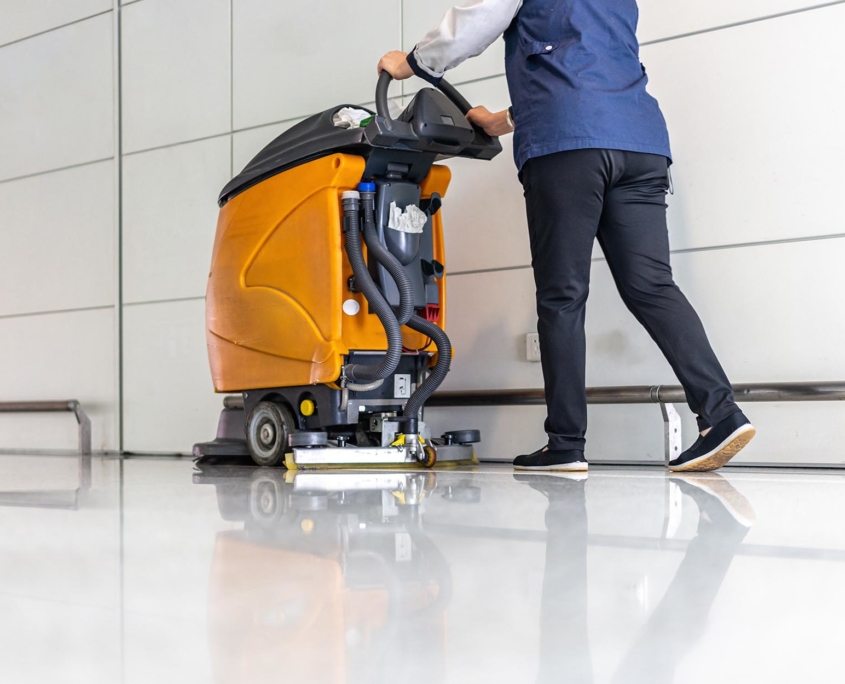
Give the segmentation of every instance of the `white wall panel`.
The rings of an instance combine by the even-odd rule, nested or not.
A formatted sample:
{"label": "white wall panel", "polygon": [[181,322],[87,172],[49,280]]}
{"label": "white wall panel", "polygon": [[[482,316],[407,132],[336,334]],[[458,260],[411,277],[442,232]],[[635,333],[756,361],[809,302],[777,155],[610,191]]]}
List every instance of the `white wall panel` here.
{"label": "white wall panel", "polygon": [[217,196],[230,178],[230,137],[226,136],[131,155],[124,158],[123,256],[124,298],[125,303],[189,297],[202,297],[205,293],[218,212]]}
{"label": "white wall panel", "polygon": [[[92,421],[92,447],[96,451],[117,449],[115,378],[116,358],[113,309],[93,310],[0,319],[0,400],[78,399]],[[77,423],[71,413],[50,414],[12,414],[0,416],[0,447],[5,448],[40,449],[77,449]]]}
{"label": "white wall panel", "polygon": [[230,17],[229,0],[145,0],[125,7],[122,21],[123,119],[124,151],[129,152],[213,135],[229,131],[231,122],[229,57]]}
{"label": "white wall panel", "polygon": [[[740,405],[759,431],[753,442],[736,458],[736,463],[829,464],[845,465],[841,447],[845,434],[845,405],[841,402],[809,403],[754,403]],[[432,408],[426,410],[426,421],[436,436],[447,430],[469,428],[482,430],[482,441],[476,448],[477,455],[484,461],[510,462],[518,455],[530,452],[542,446],[546,439],[543,426],[546,413],[544,407],[502,407],[486,408]],[[658,405],[590,405],[588,409],[587,455],[592,462],[662,462],[664,457],[662,416]],[[684,445],[689,446],[698,434],[694,416],[685,406],[677,405],[683,424]]]}
{"label": "white wall panel", "polygon": [[[233,136],[233,156],[234,162],[233,166],[235,175],[240,172],[252,158],[277,137],[305,119],[295,119],[274,124],[264,125],[236,132]],[[398,116],[406,103],[406,99],[400,96],[389,98],[388,103],[392,116]],[[375,111],[375,102],[364,102],[359,105],[371,111]],[[327,104],[326,109],[331,106]]]}
{"label": "white wall panel", "polygon": [[[813,236],[844,232],[835,219],[839,194],[836,160],[845,153],[845,134],[838,122],[845,113],[845,102],[838,90],[824,85],[836,81],[845,59],[845,47],[836,37],[838,24],[845,23],[845,5],[647,47],[643,52],[650,68],[652,92],[660,99],[668,121],[673,142],[675,195],[669,198],[670,239],[673,250]],[[450,271],[527,265],[530,260],[522,194],[511,158],[511,139],[503,137],[504,152],[490,163],[459,159],[448,163],[455,170],[444,214]],[[460,88],[472,104],[483,104],[497,111],[509,104],[503,77],[467,85]],[[785,53],[781,47],[796,35],[823,36],[815,52]],[[792,84],[790,98],[783,97],[783,80]],[[593,256],[601,256],[597,244]]]}
{"label": "white wall panel", "polygon": [[[426,34],[431,29],[437,26],[448,9],[454,5],[463,3],[451,0],[403,0],[403,51],[410,51]],[[499,38],[479,56],[466,61],[461,65],[447,72],[445,78],[453,84],[504,73],[504,40]],[[406,93],[426,85],[424,81],[415,78],[406,82]]]}
{"label": "white wall panel", "polygon": [[640,20],[638,35],[640,41],[644,42],[756,19],[781,13],[824,4],[818,0],[744,0],[740,2],[729,0],[712,0],[708,2],[701,2],[697,0],[639,0]]}
{"label": "white wall panel", "polygon": [[[837,239],[681,254],[674,257],[676,279],[702,317],[713,345],[733,383],[828,380],[845,378],[845,356],[841,352],[841,341],[845,336],[845,316],[825,293],[843,291],[845,276],[838,266],[845,257],[845,239]],[[524,361],[524,334],[536,329],[531,271],[521,269],[454,277],[449,282],[448,328],[457,352],[446,386],[451,389],[542,387],[540,364]],[[652,341],[622,305],[604,262],[594,264],[587,318],[588,347],[587,386],[673,384],[678,382]],[[762,433],[744,456],[747,460],[793,462],[842,462],[837,443],[844,408],[837,404],[778,404],[747,407]],[[648,418],[648,407],[591,407],[590,438],[599,458],[645,460],[662,454],[660,412]],[[519,409],[527,417],[510,422],[508,409],[434,412],[436,429],[481,425],[493,438],[485,442],[495,455],[541,439],[542,410]],[[694,435],[694,424],[685,410],[687,435]]]}
{"label": "white wall panel", "polygon": [[187,301],[128,306],[124,307],[124,442],[126,450],[136,452],[190,453],[194,442],[213,440],[216,431],[217,419],[222,408],[222,397],[214,394],[206,351],[204,308],[204,299]]}
{"label": "white wall panel", "polygon": [[0,23],[0,45],[21,39],[112,9],[112,0],[25,0],[0,0],[0,15],[4,19]]}
{"label": "white wall panel", "polygon": [[[498,268],[530,264],[530,252],[523,194],[513,159],[513,136],[502,136],[500,140],[504,149],[494,160],[484,161],[457,158],[446,162],[452,168],[452,180],[444,203],[443,216],[447,255],[446,267],[452,272],[484,268]],[[492,111],[499,111],[511,106],[504,77],[500,77],[460,87],[460,91],[473,106],[483,105]]]}
{"label": "white wall panel", "polygon": [[[672,249],[805,237],[845,232],[841,219],[839,161],[845,154],[845,97],[841,88],[831,87],[845,78],[845,44],[841,39],[841,27],[845,25],[845,4],[646,47],[642,53],[651,78],[650,90],[660,101],[669,125],[674,157],[675,195],[669,199]],[[784,47],[813,44],[811,49]]]}
{"label": "white wall panel", "polygon": [[106,14],[47,33],[0,49],[0,96],[2,123],[0,127],[0,180],[105,158],[113,155],[113,93],[112,16]]}
{"label": "white wall panel", "polygon": [[236,129],[289,119],[321,111],[339,103],[359,103],[373,100],[376,83],[376,66],[379,58],[389,50],[398,48],[401,42],[400,14],[402,5],[396,0],[370,0],[365,6],[358,3],[289,3],[276,0],[233,0],[234,125]]}
{"label": "white wall panel", "polygon": [[0,230],[0,315],[111,305],[115,302],[113,161],[98,163],[12,181],[0,183],[0,214],[3,218],[3,226]]}
{"label": "white wall panel", "polygon": [[[676,280],[701,316],[714,347],[733,382],[795,381],[845,377],[845,356],[841,350],[841,340],[845,338],[845,316],[834,297],[824,295],[845,290],[845,274],[839,265],[845,260],[845,239],[825,240],[679,254],[673,257]],[[447,381],[450,388],[519,387],[541,386],[539,364],[524,361],[524,334],[536,329],[533,281],[529,268],[453,277],[449,282],[448,327],[456,349],[455,365]],[[588,353],[587,382],[591,385],[649,384],[674,382],[672,372],[651,340],[621,303],[604,261],[593,264],[590,300],[587,306]]]}
{"label": "white wall panel", "polygon": [[[433,435],[439,435],[448,430],[461,429],[480,429],[483,440],[476,447],[476,454],[483,461],[511,462],[518,455],[534,452],[548,441],[543,427],[546,414],[545,406],[502,406],[486,408],[426,408],[425,420],[431,426]],[[587,457],[595,461],[659,462],[663,459],[662,420],[659,406],[637,405],[633,406],[589,406],[589,417]],[[694,430],[694,423],[690,420],[690,430]],[[687,436],[695,434],[687,431]]]}
{"label": "white wall panel", "polygon": [[[536,330],[535,292],[532,272],[527,268],[453,277],[449,281],[447,324],[455,349],[455,362],[446,383],[450,389],[462,389],[542,387],[542,374],[540,363],[525,361],[525,334]],[[589,385],[646,384],[674,382],[670,367],[662,358],[651,340],[621,303],[605,263],[598,262],[593,265],[590,301],[588,305],[588,348],[587,381]]]}
{"label": "white wall panel", "polygon": [[238,132],[233,135],[233,164],[234,174],[238,174],[257,153],[285,131],[297,124],[301,119],[287,122],[265,126]]}
{"label": "white wall panel", "polygon": [[[452,179],[444,206],[444,229],[446,238],[447,266],[451,273],[472,270],[502,268],[529,265],[531,260],[523,190],[519,180],[513,156],[513,136],[507,135],[500,138],[503,150],[497,157],[489,161],[456,158],[445,162],[452,170]],[[493,111],[500,111],[511,106],[504,76],[460,86],[460,91],[473,106],[484,106]],[[601,257],[601,250],[596,242],[593,252],[593,257]]]}

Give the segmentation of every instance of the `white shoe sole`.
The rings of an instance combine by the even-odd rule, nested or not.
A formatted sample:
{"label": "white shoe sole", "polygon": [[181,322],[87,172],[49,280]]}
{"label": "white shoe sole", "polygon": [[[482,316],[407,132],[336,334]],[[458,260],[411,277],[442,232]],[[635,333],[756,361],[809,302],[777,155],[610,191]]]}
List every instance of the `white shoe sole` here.
{"label": "white shoe sole", "polygon": [[584,472],[588,471],[588,462],[575,462],[570,463],[542,466],[524,466],[514,465],[514,469],[518,470],[535,471],[548,471],[571,472]]}
{"label": "white shoe sole", "polygon": [[682,464],[668,466],[671,472],[707,471],[712,471],[722,467],[728,462],[742,449],[749,443],[756,433],[755,428],[750,424],[745,424],[733,432],[717,447],[711,451],[697,458]]}

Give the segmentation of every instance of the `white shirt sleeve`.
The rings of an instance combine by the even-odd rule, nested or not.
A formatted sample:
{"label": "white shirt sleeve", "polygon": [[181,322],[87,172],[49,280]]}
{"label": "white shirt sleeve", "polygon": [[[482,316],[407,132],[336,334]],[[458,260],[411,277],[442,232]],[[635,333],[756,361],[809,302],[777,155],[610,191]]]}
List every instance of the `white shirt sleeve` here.
{"label": "white shirt sleeve", "polygon": [[437,79],[443,76],[444,72],[457,66],[467,59],[479,55],[500,36],[504,33],[523,4],[523,0],[469,0],[463,4],[449,9],[438,26],[430,30],[414,49],[412,58],[420,69],[433,78]]}

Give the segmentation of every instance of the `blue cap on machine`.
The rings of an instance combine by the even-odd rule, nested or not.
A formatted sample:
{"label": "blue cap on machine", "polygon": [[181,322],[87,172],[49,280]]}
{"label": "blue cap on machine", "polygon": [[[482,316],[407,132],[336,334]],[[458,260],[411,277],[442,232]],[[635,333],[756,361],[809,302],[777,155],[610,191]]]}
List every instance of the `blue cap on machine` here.
{"label": "blue cap on machine", "polygon": [[376,192],[376,184],[372,182],[360,182],[358,186],[358,192]]}

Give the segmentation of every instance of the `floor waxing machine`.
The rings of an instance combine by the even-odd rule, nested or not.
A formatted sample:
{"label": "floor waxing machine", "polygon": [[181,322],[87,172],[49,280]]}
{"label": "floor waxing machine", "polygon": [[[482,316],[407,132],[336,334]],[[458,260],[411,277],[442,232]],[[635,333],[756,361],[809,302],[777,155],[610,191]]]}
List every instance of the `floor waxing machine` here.
{"label": "floor waxing machine", "polygon": [[357,107],[357,121],[338,116],[352,106],[338,106],[304,120],[272,141],[223,189],[206,298],[207,343],[215,391],[243,395],[226,397],[215,441],[194,445],[195,456],[251,456],[257,465],[315,468],[474,462],[477,430],[455,430],[434,438],[422,418],[423,405],[444,380],[452,360],[452,349],[445,331],[446,281],[441,204],[451,177],[449,168],[434,162],[454,157],[491,159],[502,151],[499,141],[470,124],[464,116],[471,106],[449,83],[420,90],[395,120],[388,109],[389,73],[382,73],[376,87],[376,112]]}

